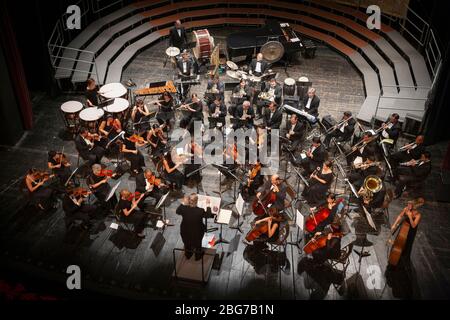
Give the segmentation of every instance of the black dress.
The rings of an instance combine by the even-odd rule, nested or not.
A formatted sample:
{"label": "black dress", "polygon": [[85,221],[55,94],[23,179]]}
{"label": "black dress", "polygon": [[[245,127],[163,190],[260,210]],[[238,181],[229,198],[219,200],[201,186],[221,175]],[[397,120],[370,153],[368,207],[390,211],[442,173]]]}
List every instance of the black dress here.
{"label": "black dress", "polygon": [[[57,176],[61,184],[64,185],[67,181],[71,175],[72,173],[70,169],[70,167],[67,167],[62,164],[61,163],[61,167],[52,169],[53,173]],[[50,163],[54,166],[60,164],[59,162],[54,159],[52,158],[54,157],[49,156],[48,161]]]}
{"label": "black dress", "polygon": [[[175,184],[177,189],[181,189],[184,183],[184,174],[179,171],[180,170],[175,170],[170,173],[167,172],[165,168],[164,169],[164,176],[165,180],[169,181],[170,183]],[[171,158],[170,154],[168,157],[165,157],[169,167],[171,168],[175,167],[175,165]]]}
{"label": "black dress", "polygon": [[81,220],[85,223],[89,223],[91,217],[95,212],[97,208],[93,205],[90,205],[83,203],[80,206],[76,205],[69,195],[66,194],[63,199],[62,205],[66,218],[66,225],[68,225],[75,220]]}
{"label": "black dress", "polygon": [[325,185],[313,178],[310,182],[310,186],[305,188],[302,195],[308,203],[309,205],[314,206],[322,202],[325,198],[328,190],[333,180],[333,173],[323,174],[321,170],[317,175],[319,179],[326,181]]}
{"label": "black dress", "polygon": [[[29,195],[30,199],[30,204],[36,206],[40,205],[46,210],[50,209],[54,192],[54,190],[48,187],[42,186],[32,192],[28,190]],[[38,183],[39,182],[33,182],[31,187],[35,187]]]}
{"label": "black dress", "polygon": [[[94,106],[98,106],[99,105],[98,94],[98,87],[94,88],[96,89],[90,90],[86,90],[85,95],[86,99],[90,101]],[[90,107],[89,105],[86,106]]]}
{"label": "black dress", "polygon": [[162,100],[160,109],[157,115],[157,120],[160,125],[165,124],[170,125],[170,120],[175,117],[174,116],[173,105],[174,107],[173,99],[167,102]]}
{"label": "black dress", "polygon": [[117,206],[118,213],[120,214],[121,218],[121,220],[127,223],[133,224],[133,231],[136,233],[142,233],[145,227],[146,223],[146,215],[142,212],[139,210],[135,209],[130,215],[126,216],[125,215],[123,210],[125,209],[130,210],[132,206],[132,202],[127,200],[121,199],[120,200]]}
{"label": "black dress", "polygon": [[410,255],[412,251],[413,244],[417,233],[418,226],[415,227],[417,228],[413,228],[409,220],[409,218],[407,218],[406,217],[405,222],[409,224],[410,228],[408,233],[406,241],[405,246],[402,252],[402,258],[409,260],[410,259]]}
{"label": "black dress", "polygon": [[[131,170],[140,172],[145,165],[145,160],[143,156],[138,149],[137,154],[131,153],[125,153],[125,158],[131,162]],[[127,150],[131,150],[133,151],[137,150],[136,145],[135,143],[128,140],[129,139],[124,139],[124,145]]]}

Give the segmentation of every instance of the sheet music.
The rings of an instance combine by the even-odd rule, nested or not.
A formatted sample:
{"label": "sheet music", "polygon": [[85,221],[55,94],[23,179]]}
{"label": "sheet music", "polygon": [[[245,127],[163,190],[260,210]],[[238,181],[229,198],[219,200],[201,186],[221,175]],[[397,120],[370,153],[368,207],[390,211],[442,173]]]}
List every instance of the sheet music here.
{"label": "sheet music", "polygon": [[301,213],[301,212],[297,210],[296,213],[296,223],[297,225],[300,229],[302,232],[304,229],[304,217]]}
{"label": "sheet music", "polygon": [[202,247],[205,248],[213,248],[215,244],[215,234],[213,233],[205,233],[205,234],[202,240]]}
{"label": "sheet music", "polygon": [[118,229],[119,225],[116,223],[111,223],[110,228],[116,230]]}
{"label": "sheet music", "polygon": [[212,213],[216,215],[219,213],[220,209],[221,202],[221,198],[202,195],[198,195],[198,202],[197,207],[201,208],[205,210],[207,209],[206,200],[209,199],[210,201],[210,205]]}
{"label": "sheet music", "polygon": [[300,155],[302,159],[305,159],[307,157],[305,153],[301,153]]}
{"label": "sheet music", "polygon": [[363,158],[358,156],[359,157],[356,157],[354,161],[354,165],[359,165],[363,163]]}
{"label": "sheet music", "polygon": [[231,210],[227,210],[221,209],[217,217],[216,223],[221,224],[223,224],[228,225],[231,219],[232,213],[232,211]]}
{"label": "sheet music", "polygon": [[367,220],[370,226],[375,230],[377,230],[376,226],[373,220],[371,215],[368,211],[365,206],[362,206],[363,209],[365,213],[366,217]]}
{"label": "sheet music", "polygon": [[243,215],[244,201],[244,200],[241,194],[239,194],[238,198],[237,198],[235,206],[239,215],[241,216]]}
{"label": "sheet music", "polygon": [[177,148],[176,151],[178,156],[179,156],[183,154],[184,154],[184,148]]}

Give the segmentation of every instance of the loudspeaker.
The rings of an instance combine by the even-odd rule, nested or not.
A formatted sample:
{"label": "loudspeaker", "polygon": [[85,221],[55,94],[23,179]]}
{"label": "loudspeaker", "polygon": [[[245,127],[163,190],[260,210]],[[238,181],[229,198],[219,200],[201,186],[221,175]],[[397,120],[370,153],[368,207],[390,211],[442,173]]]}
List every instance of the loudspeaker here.
{"label": "loudspeaker", "polygon": [[330,115],[327,115],[323,117],[321,121],[323,125],[326,129],[328,129],[332,127],[337,124],[336,120]]}
{"label": "loudspeaker", "polygon": [[405,134],[409,134],[415,136],[419,135],[422,120],[423,119],[419,117],[411,114],[406,114],[404,123],[403,124],[402,132]]}

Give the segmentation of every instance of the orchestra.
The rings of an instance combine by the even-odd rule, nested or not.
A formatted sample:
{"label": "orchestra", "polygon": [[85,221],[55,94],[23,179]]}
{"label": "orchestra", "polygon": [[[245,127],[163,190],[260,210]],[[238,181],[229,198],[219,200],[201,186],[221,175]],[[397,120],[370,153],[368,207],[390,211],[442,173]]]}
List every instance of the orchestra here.
{"label": "orchestra", "polygon": [[[208,81],[203,97],[191,92],[189,99],[182,99],[168,91],[160,92],[157,101],[146,104],[144,99],[137,97],[129,115],[119,119],[118,114],[108,113],[100,119],[95,133],[83,127],[79,129],[74,139],[77,154],[92,170],[86,178],[80,175],[87,188],[75,184],[74,165],[63,152],[49,151],[47,165],[52,174],[31,169],[26,173],[25,184],[32,205],[45,212],[53,206],[55,190],[46,184],[54,174],[65,189],[62,199],[62,208],[68,221],[81,220],[85,229],[96,212],[113,213],[123,221],[133,223],[136,236],[144,238],[147,218],[145,199],[152,198],[157,203],[169,194],[184,199],[175,212],[182,217],[180,232],[185,248],[185,257],[189,259],[195,254],[196,261],[202,257],[202,241],[206,227],[203,220],[212,215],[209,201],[207,210],[198,207],[198,194],[184,195],[186,185],[199,187],[204,179],[204,168],[208,166],[204,153],[207,146],[193,137],[195,124],[200,123],[225,136],[232,130],[241,130],[255,134],[248,142],[256,147],[256,161],[251,163],[247,148],[244,162],[240,159],[238,151],[239,139],[224,145],[222,149],[223,163],[209,167],[221,174],[221,186],[238,181],[239,193],[255,217],[245,240],[263,249],[266,243],[276,242],[282,234],[284,223],[295,219],[288,214],[288,178],[282,179],[280,172],[264,173],[271,165],[263,161],[262,152],[276,130],[290,156],[284,159],[298,169],[298,189],[294,194],[295,201],[300,204],[305,215],[305,253],[312,255],[314,261],[319,264],[339,256],[343,231],[339,221],[345,198],[332,193],[334,183],[347,180],[356,192],[345,187],[342,192],[355,204],[373,213],[375,209],[383,207],[388,188],[383,178],[389,165],[393,173],[394,198],[399,198],[407,188],[424,180],[431,172],[431,156],[424,146],[424,136],[418,135],[413,142],[399,148],[395,145],[401,133],[398,114],[394,114],[376,130],[360,131],[359,136],[355,133],[358,124],[351,111],[344,111],[341,118],[333,127],[321,131],[319,136],[313,132],[304,115],[318,118],[320,101],[314,88],[309,88],[307,97],[299,103],[299,110],[288,114],[283,106],[283,89],[274,77],[266,82],[263,78],[270,66],[260,52],[249,66],[249,75],[262,78],[257,80],[243,77],[232,91],[230,100],[225,98],[226,91],[224,81],[216,74]],[[182,84],[180,88],[182,98],[187,96],[190,86],[182,83],[197,73],[196,62],[191,59],[188,51],[184,51],[177,63],[177,72]],[[110,180],[121,177],[120,158],[128,160],[130,180],[135,181],[135,193],[123,188],[118,199]],[[170,45],[184,50],[187,46],[186,32],[178,20],[170,32]],[[409,203],[394,224],[394,230],[405,216],[411,229],[416,229],[421,216]],[[94,79],[87,80],[86,102],[89,107],[98,106],[98,89]],[[331,152],[332,141],[347,146],[342,158]],[[192,136],[175,141],[170,135],[180,128]],[[111,155],[117,156],[118,164],[114,170],[106,170],[107,165],[115,158]],[[384,143],[390,145],[386,159],[379,156]],[[340,171],[334,170],[340,166],[346,167]]]}

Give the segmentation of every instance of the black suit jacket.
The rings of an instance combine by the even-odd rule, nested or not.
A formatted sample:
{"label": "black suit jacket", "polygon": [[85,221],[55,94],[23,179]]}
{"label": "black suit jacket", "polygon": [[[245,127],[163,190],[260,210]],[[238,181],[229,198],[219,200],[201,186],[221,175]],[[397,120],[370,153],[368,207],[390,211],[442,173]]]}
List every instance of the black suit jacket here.
{"label": "black suit jacket", "polygon": [[[293,129],[294,133],[295,134],[290,136],[290,140],[294,141],[295,140],[299,140],[303,137],[305,130],[305,126],[299,121],[298,121]],[[292,125],[290,121],[289,121],[286,127],[286,134],[290,132],[292,129]]]}
{"label": "black suit jacket", "polygon": [[[279,190],[279,191],[276,195],[276,199],[272,206],[274,206],[281,211],[282,210],[283,210],[285,206],[284,201],[286,198],[286,188],[287,190],[285,183],[282,183],[282,184],[278,186]],[[272,186],[272,185],[271,181],[267,181],[256,191],[259,192],[264,193],[269,190]]]}
{"label": "black suit jacket", "polygon": [[[415,148],[411,150],[410,149],[409,155],[411,158],[416,160],[420,159],[421,155],[426,151],[426,147],[422,145],[419,145]],[[407,154],[408,154],[406,150],[405,152]]]}
{"label": "black suit jacket", "polygon": [[[261,63],[261,73],[263,74],[268,70],[269,66],[269,64],[264,60],[262,60]],[[256,58],[255,60],[254,58],[251,63],[249,68],[252,73],[255,74],[255,70],[257,62]]]}
{"label": "black suit jacket", "polygon": [[182,239],[185,245],[196,245],[201,244],[206,228],[204,222],[204,218],[211,216],[211,210],[209,207],[206,211],[200,208],[196,207],[191,207],[181,204],[175,212],[183,217],[180,227],[180,231]]}
{"label": "black suit jacket", "polygon": [[[249,115],[252,117],[247,120],[249,124],[253,124],[253,122],[255,115],[254,111],[252,107],[249,107],[248,111],[247,109],[247,115]],[[241,105],[237,107],[236,113],[236,117],[240,119],[243,115],[243,106]]]}
{"label": "black suit jacket", "polygon": [[401,126],[398,122],[392,126],[392,128],[384,130],[388,133],[389,137],[389,139],[391,139],[395,141],[397,140],[399,136],[401,131]]}
{"label": "black suit jacket", "polygon": [[320,103],[320,100],[315,94],[310,105],[310,109],[307,109],[306,106],[308,102],[309,98],[308,96],[304,99],[303,104],[303,109],[308,113],[316,117],[318,117],[319,112],[318,111]]}
{"label": "black suit jacket", "polygon": [[[276,84],[274,94],[275,98],[274,98],[276,103],[279,104],[281,103],[282,91],[282,87],[278,84]],[[269,92],[270,88],[270,85],[266,85],[265,92]]]}
{"label": "black suit jacket", "polygon": [[[244,99],[249,99],[250,97],[250,91],[249,86],[246,85],[244,88],[245,94],[243,98]],[[233,94],[238,93],[239,93],[241,89],[240,85],[237,85],[233,90],[232,92]]]}
{"label": "black suit jacket", "polygon": [[267,108],[265,113],[264,116],[264,123],[266,127],[270,127],[272,129],[279,129],[281,125],[283,115],[281,109],[279,108],[275,111],[271,119],[270,116],[270,109]]}
{"label": "black suit jacket", "polygon": [[82,139],[81,135],[77,135],[75,139],[75,146],[78,152],[83,159],[86,159],[89,155],[90,148],[83,138]]}
{"label": "black suit jacket", "polygon": [[177,67],[180,73],[181,73],[186,76],[189,76],[191,73],[192,71],[194,74],[193,66],[194,66],[191,60],[188,60],[187,63],[187,71],[185,74],[183,71],[183,59],[181,59],[177,61]]}
{"label": "black suit jacket", "polygon": [[[220,113],[219,117],[226,117],[227,111],[226,106],[222,103],[221,102],[220,109]],[[217,104],[213,103],[208,107],[209,114],[210,116],[215,113],[216,109],[216,105]]]}
{"label": "black suit jacket", "polygon": [[[355,129],[356,121],[352,118],[347,122],[348,124],[344,129],[344,133],[342,133],[343,140],[346,141],[350,139],[353,134]],[[335,129],[338,130],[339,130],[339,128]]]}
{"label": "black suit jacket", "polygon": [[170,35],[169,33],[170,39],[170,44],[172,47],[176,47],[180,49],[181,50],[185,49],[188,42],[186,32],[183,26],[180,28],[181,32],[181,38],[179,35],[176,27],[175,26],[170,29]]}
{"label": "black suit jacket", "polygon": [[431,163],[430,161],[420,166],[417,165],[411,168],[412,169],[412,173],[416,180],[423,180],[427,178],[431,171]]}
{"label": "black suit jacket", "polygon": [[144,172],[140,172],[136,177],[136,192],[142,193],[141,194],[146,192],[146,180],[144,174]]}

